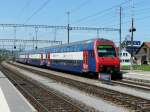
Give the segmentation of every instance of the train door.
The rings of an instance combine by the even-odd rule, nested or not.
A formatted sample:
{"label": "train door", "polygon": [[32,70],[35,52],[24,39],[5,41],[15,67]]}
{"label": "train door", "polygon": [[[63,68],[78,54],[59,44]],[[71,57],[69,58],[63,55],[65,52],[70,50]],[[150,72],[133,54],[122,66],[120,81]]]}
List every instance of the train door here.
{"label": "train door", "polygon": [[24,61],[24,63],[27,63],[27,60],[26,62],[27,58],[27,54],[25,54]]}
{"label": "train door", "polygon": [[90,72],[95,72],[96,64],[94,54],[94,50],[89,50],[88,53],[88,68]]}
{"label": "train door", "polygon": [[41,53],[41,58],[40,65],[43,65],[44,62],[43,53]]}
{"label": "train door", "polygon": [[48,55],[48,65],[50,65],[50,53],[46,54]]}
{"label": "train door", "polygon": [[27,63],[31,63],[29,62],[30,58],[29,60],[29,54],[27,54]]}
{"label": "train door", "polygon": [[88,71],[88,52],[89,51],[85,50],[83,52],[83,71],[86,72]]}

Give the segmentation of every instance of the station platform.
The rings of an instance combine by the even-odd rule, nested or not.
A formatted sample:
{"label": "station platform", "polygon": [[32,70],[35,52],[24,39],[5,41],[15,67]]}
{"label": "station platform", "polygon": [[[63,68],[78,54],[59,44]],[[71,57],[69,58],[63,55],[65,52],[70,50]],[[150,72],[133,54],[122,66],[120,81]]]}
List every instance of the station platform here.
{"label": "station platform", "polygon": [[0,112],[37,112],[36,110],[25,98],[18,90],[7,78],[0,70]]}

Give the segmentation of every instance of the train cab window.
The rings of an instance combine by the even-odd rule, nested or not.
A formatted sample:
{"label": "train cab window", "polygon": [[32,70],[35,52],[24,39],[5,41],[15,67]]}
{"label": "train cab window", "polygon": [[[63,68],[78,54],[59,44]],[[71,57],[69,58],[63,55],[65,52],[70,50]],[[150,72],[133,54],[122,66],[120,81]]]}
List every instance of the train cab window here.
{"label": "train cab window", "polygon": [[116,57],[116,55],[115,48],[113,46],[109,45],[100,45],[98,46],[97,47],[98,56],[100,57]]}

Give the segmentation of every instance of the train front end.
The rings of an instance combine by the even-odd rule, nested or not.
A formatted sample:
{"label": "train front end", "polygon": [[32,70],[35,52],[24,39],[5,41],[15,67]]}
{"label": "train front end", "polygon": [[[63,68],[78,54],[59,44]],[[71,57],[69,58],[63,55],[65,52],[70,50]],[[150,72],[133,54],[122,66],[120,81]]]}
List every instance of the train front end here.
{"label": "train front end", "polygon": [[117,50],[113,42],[111,41],[96,41],[95,46],[95,50],[96,66],[96,72],[99,74],[105,73],[106,74],[111,74],[111,79],[120,79],[122,78],[122,74],[120,72],[120,60],[118,55]]}

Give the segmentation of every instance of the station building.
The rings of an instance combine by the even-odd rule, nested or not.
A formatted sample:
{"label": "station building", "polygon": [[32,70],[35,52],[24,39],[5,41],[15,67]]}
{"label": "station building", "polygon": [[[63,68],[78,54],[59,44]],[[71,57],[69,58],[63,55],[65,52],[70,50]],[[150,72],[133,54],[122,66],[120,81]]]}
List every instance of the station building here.
{"label": "station building", "polygon": [[143,42],[143,43],[136,53],[135,55],[137,62],[138,65],[145,64],[149,64],[150,66],[150,42]]}
{"label": "station building", "polygon": [[[120,62],[121,66],[127,66],[131,65],[131,54],[133,51],[133,56],[134,56],[140,47],[141,45],[141,41],[133,41],[133,46],[131,46],[131,41],[129,40],[125,40],[125,42],[124,40],[122,44],[123,48],[120,53]],[[134,58],[133,63],[136,64],[136,61],[134,57],[132,58]]]}
{"label": "station building", "polygon": [[127,51],[126,50],[125,48],[121,50],[120,55],[120,62],[121,66],[124,66],[131,65],[131,60],[130,62],[131,56],[131,54]]}

